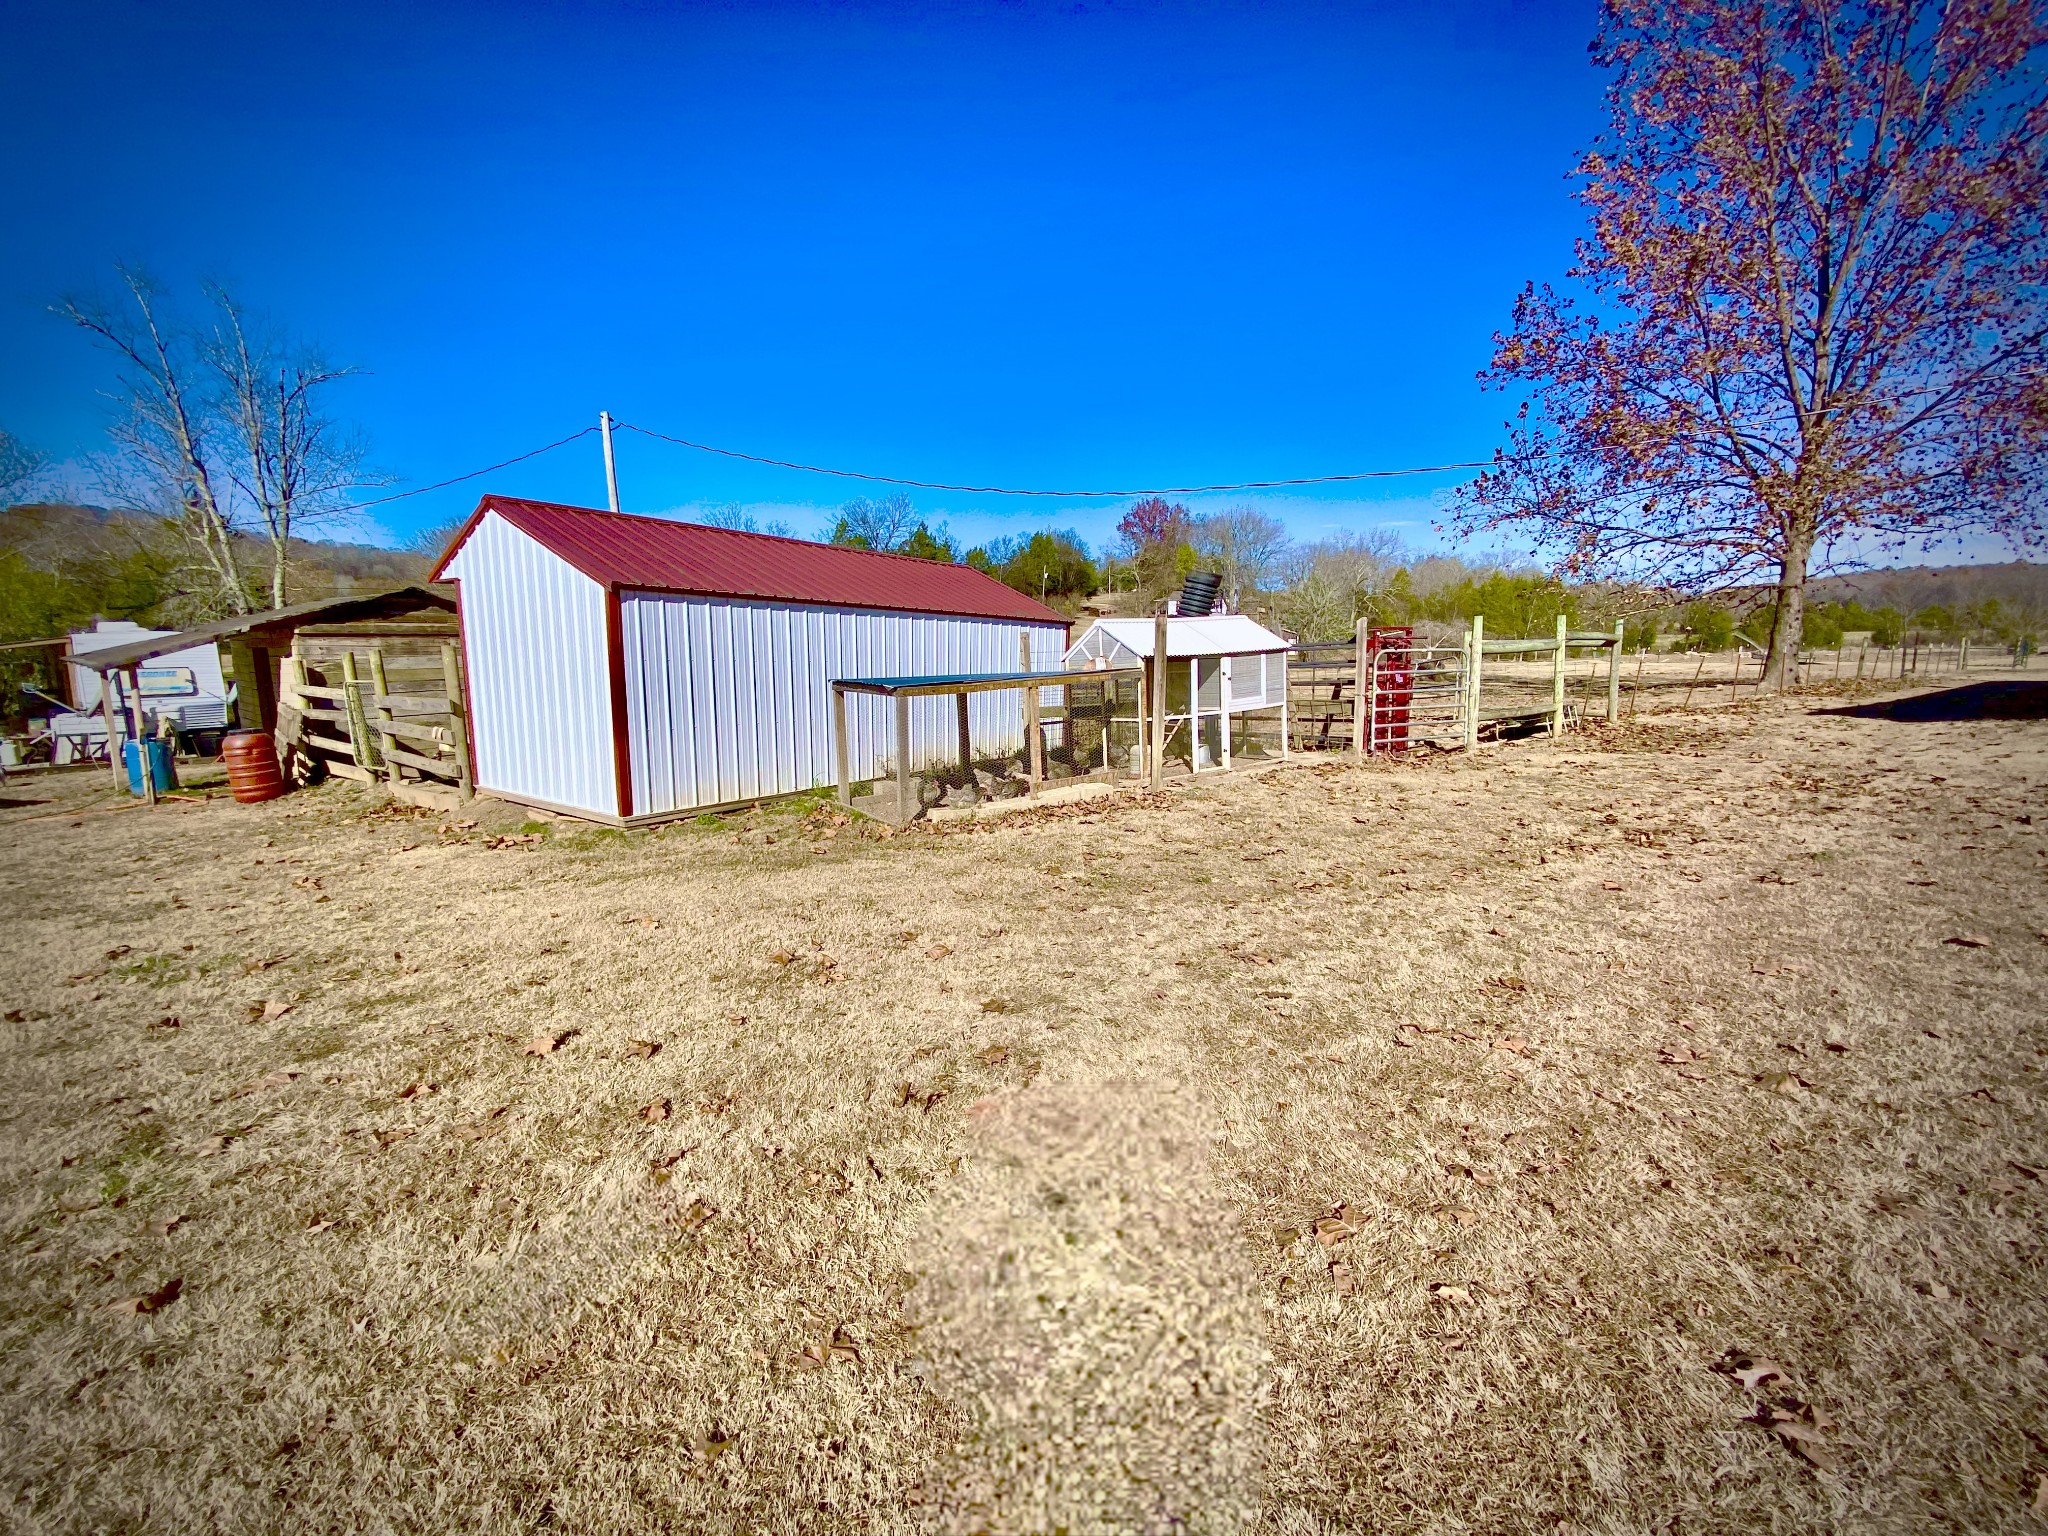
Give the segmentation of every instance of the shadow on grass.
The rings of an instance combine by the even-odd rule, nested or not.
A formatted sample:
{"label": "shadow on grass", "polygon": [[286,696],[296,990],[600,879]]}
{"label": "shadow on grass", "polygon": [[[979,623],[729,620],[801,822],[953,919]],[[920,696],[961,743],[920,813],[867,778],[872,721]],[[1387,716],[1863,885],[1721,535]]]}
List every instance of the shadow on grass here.
{"label": "shadow on grass", "polygon": [[1890,701],[1815,711],[1815,714],[1926,723],[1986,720],[2048,720],[2048,681],[2014,681],[1980,682]]}

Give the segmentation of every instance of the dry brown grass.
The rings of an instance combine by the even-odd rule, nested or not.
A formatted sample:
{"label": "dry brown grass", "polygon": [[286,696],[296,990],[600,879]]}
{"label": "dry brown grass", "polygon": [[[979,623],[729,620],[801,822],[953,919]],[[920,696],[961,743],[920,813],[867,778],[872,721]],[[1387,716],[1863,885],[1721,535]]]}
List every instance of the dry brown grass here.
{"label": "dry brown grass", "polygon": [[[8,850],[0,1403],[10,1530],[1511,1531],[2024,1530],[2048,1457],[2042,1093],[2048,723],[1921,725],[1810,714],[1810,700],[1727,709],[1395,767],[1300,764],[1129,802],[884,840],[788,810],[631,835],[566,828],[508,847],[333,787],[269,805],[98,811],[105,783],[75,776],[5,789]],[[1783,1366],[1753,1391],[1715,1366],[1734,1351]],[[1785,1436],[1804,1433],[1834,1468],[1811,1466]]]}

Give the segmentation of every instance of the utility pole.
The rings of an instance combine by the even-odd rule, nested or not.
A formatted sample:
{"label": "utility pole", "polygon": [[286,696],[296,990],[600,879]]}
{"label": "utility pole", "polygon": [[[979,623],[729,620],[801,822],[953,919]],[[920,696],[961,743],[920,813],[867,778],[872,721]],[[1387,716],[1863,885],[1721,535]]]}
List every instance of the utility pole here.
{"label": "utility pole", "polygon": [[616,515],[621,511],[612,435],[613,423],[608,411],[600,411],[600,424],[610,512]]}

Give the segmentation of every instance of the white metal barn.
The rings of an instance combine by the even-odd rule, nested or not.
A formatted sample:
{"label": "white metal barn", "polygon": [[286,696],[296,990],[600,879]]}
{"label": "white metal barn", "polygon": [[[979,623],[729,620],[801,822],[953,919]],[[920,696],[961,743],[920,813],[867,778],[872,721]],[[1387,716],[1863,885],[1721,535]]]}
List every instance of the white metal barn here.
{"label": "white metal barn", "polygon": [[[1050,669],[1067,646],[1068,622],[1054,610],[966,566],[638,516],[486,496],[444,554],[432,578],[457,583],[477,786],[501,797],[608,822],[636,822],[832,785],[835,775],[830,683],[841,678],[1016,672],[1027,642],[1032,666]],[[894,767],[894,722],[881,707],[857,709],[849,719],[852,777],[877,779]],[[958,743],[951,700],[917,699],[912,722],[912,763],[950,758]],[[1017,750],[1023,739],[1019,695],[985,692],[972,700],[974,735],[993,749]]]}
{"label": "white metal barn", "polygon": [[[1167,676],[1165,717],[1169,735],[1188,727],[1187,756],[1196,769],[1231,765],[1231,715],[1275,707],[1281,709],[1281,740],[1286,739],[1288,641],[1245,615],[1223,614],[1167,618]],[[1153,659],[1157,621],[1152,618],[1111,618],[1099,620],[1064,655],[1067,669],[1086,669],[1091,662],[1120,667],[1141,665]]]}

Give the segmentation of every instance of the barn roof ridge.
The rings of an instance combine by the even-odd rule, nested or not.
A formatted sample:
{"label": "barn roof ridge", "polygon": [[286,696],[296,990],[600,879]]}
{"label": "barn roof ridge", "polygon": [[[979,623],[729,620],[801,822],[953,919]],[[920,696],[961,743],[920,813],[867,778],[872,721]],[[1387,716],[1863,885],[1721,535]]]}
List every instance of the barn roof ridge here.
{"label": "barn roof ridge", "polygon": [[[668,518],[487,493],[436,564],[437,577],[487,512],[494,510],[580,571],[605,586],[824,605],[932,612],[1070,626],[1065,616],[986,573],[961,564]],[[757,541],[795,564],[755,582],[701,571],[686,576],[677,564],[676,554],[616,548],[597,550],[562,535],[552,522],[561,517],[588,526],[626,525],[617,531],[623,535],[645,530],[658,539],[702,541],[710,549],[731,538]],[[893,574],[914,579],[896,591],[857,591],[843,579],[847,570],[886,561]],[[940,590],[947,587],[971,589],[958,595]]]}

